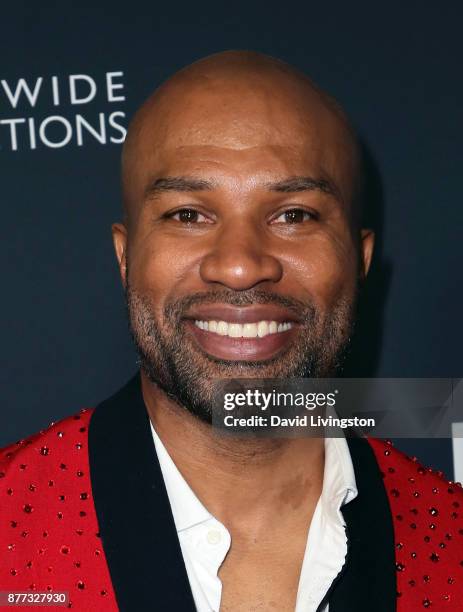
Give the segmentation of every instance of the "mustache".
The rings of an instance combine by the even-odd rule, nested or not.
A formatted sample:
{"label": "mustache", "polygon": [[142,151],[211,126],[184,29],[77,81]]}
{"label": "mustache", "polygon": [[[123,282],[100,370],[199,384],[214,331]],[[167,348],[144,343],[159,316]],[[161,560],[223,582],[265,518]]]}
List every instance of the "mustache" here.
{"label": "mustache", "polygon": [[194,306],[213,303],[225,303],[234,306],[246,306],[256,304],[274,304],[285,308],[301,319],[312,319],[316,312],[316,309],[312,302],[308,303],[295,298],[281,295],[277,293],[255,288],[238,292],[226,289],[203,292],[197,292],[169,302],[165,304],[164,312],[166,319],[172,321],[182,318],[188,310]]}

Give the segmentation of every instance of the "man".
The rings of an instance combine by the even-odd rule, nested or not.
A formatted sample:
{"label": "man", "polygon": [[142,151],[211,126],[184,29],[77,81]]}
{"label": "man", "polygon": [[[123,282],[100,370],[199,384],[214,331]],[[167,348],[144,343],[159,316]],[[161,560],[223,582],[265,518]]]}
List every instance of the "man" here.
{"label": "man", "polygon": [[251,52],[225,52],[200,61],[174,75],[150,97],[133,119],[123,151],[124,224],[113,225],[114,246],[126,295],[131,330],[140,358],[141,374],[108,401],[64,420],[2,451],[1,531],[2,551],[0,590],[68,591],[73,609],[123,610],[326,611],[458,610],[463,596],[463,491],[381,441],[308,438],[235,438],[222,436],[210,425],[215,408],[211,385],[212,379],[318,377],[336,376],[352,332],[358,288],[367,275],[373,248],[373,232],[360,226],[361,162],[356,137],[339,105],[304,76],[282,62]]}

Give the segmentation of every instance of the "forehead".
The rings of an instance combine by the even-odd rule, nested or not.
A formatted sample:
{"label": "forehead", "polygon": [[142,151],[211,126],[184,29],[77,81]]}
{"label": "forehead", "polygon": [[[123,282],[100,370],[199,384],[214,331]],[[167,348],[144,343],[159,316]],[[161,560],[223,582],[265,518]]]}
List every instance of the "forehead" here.
{"label": "forehead", "polygon": [[309,90],[302,93],[296,88],[275,92],[266,81],[252,88],[239,82],[232,84],[203,84],[204,87],[174,88],[162,94],[143,110],[130,135],[129,159],[125,169],[125,181],[129,183],[131,198],[140,201],[147,185],[160,176],[193,173],[197,175],[211,174],[220,181],[251,184],[298,175],[312,175],[316,178],[326,178],[334,182],[347,201],[351,196],[355,166],[353,139],[345,121],[331,108],[322,102],[319,96]]}
{"label": "forehead", "polygon": [[260,145],[237,149],[220,146],[206,145],[188,145],[165,150],[162,158],[146,166],[146,179],[139,184],[149,189],[159,178],[170,177],[189,177],[206,180],[215,188],[243,193],[265,188],[270,184],[290,178],[306,176],[334,184],[333,175],[329,171],[317,151],[313,150],[311,155],[302,155],[298,147],[286,147],[278,145]]}

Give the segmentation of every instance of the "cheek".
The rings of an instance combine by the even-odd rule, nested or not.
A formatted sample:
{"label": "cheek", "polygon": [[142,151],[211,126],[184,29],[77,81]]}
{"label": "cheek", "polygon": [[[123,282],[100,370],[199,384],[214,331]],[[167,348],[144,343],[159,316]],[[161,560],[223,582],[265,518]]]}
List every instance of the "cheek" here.
{"label": "cheek", "polygon": [[352,300],[356,291],[358,271],[358,255],[351,240],[339,241],[329,236],[322,235],[311,237],[304,245],[292,251],[291,257],[286,258],[286,267],[288,278],[292,278],[295,283],[299,286],[304,294],[315,301],[320,307],[329,308],[341,299]]}
{"label": "cheek", "polygon": [[188,277],[188,273],[191,268],[191,260],[182,249],[172,248],[172,241],[160,239],[139,241],[129,246],[129,278],[130,286],[142,294],[149,297],[157,316],[162,314],[164,304],[183,278]]}

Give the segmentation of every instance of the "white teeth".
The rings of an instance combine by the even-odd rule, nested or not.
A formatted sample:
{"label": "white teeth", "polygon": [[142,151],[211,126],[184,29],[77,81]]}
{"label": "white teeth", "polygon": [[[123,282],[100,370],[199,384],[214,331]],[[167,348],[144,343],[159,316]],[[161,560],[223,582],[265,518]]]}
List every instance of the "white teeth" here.
{"label": "white teeth", "polygon": [[247,338],[257,337],[257,324],[255,323],[245,323],[243,326],[243,337],[249,337]]}
{"label": "white teeth", "polygon": [[265,321],[260,321],[257,325],[257,333],[259,337],[263,337],[269,334],[269,326],[267,322]]}
{"label": "white teeth", "polygon": [[242,337],[249,338],[261,338],[271,334],[283,332],[289,330],[294,325],[290,322],[278,323],[275,321],[260,321],[256,323],[229,323],[225,321],[210,321],[196,320],[195,325],[202,330],[212,332],[224,336],[226,335],[233,338],[238,338]]}
{"label": "white teeth", "polygon": [[228,335],[231,337],[242,337],[242,334],[243,330],[242,325],[234,323],[230,323],[229,325],[228,323]]}

